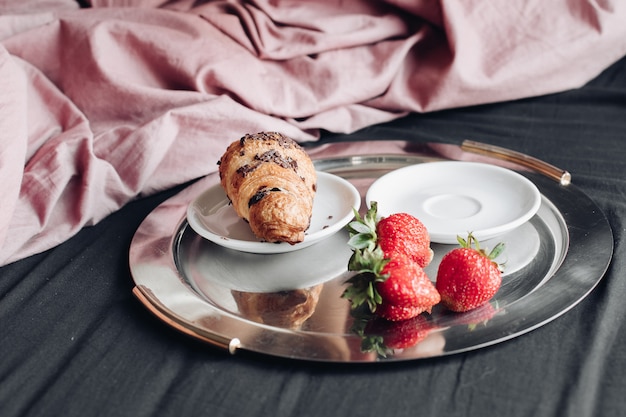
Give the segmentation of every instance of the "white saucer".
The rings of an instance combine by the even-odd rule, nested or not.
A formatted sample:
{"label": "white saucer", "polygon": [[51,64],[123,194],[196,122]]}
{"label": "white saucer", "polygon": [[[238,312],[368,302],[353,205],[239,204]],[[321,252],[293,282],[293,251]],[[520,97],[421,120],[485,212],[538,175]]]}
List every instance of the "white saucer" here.
{"label": "white saucer", "polygon": [[310,226],[306,233],[303,241],[294,245],[286,243],[271,243],[260,241],[252,232],[249,226],[245,221],[238,217],[221,186],[217,184],[200,195],[188,206],[187,219],[193,230],[203,237],[221,246],[244,252],[270,254],[289,252],[305,248],[330,236],[345,226],[353,217],[353,209],[359,210],[361,202],[361,198],[357,189],[348,181],[335,175],[324,172],[317,172],[317,190],[315,198]]}
{"label": "white saucer", "polygon": [[378,215],[385,216],[399,212],[408,212],[422,221],[428,230],[432,242],[448,244],[457,244],[457,235],[466,236],[470,232],[481,241],[499,236],[520,226],[535,215],[541,205],[541,195],[536,186],[527,178],[509,169],[487,164],[471,162],[445,161],[419,164],[395,170],[379,178],[367,191],[366,200],[368,206],[375,200],[378,205]]}

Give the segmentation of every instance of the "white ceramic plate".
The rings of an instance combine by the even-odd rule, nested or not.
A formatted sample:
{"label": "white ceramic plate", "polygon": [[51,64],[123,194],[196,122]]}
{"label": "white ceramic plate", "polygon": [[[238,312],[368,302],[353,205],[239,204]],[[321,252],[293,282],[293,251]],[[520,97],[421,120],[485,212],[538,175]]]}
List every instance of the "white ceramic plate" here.
{"label": "white ceramic plate", "polygon": [[429,232],[432,242],[448,244],[457,244],[457,235],[466,236],[470,231],[479,240],[491,239],[519,227],[535,215],[541,203],[540,192],[530,180],[516,172],[497,166],[473,162],[446,161],[418,164],[392,171],[376,180],[368,190],[366,196],[368,206],[375,200],[378,205],[379,216],[387,216],[393,213],[406,212],[415,216],[423,222]]}
{"label": "white ceramic plate", "polygon": [[221,186],[217,184],[200,195],[188,206],[187,219],[191,227],[201,236],[221,246],[244,252],[264,254],[272,254],[289,252],[305,248],[334,234],[346,225],[353,217],[353,209],[360,209],[361,198],[357,189],[348,181],[335,175],[324,172],[317,172],[317,190],[315,198],[310,226],[306,233],[303,241],[294,245],[286,243],[271,243],[260,241],[252,232],[249,226],[245,221],[238,217]]}

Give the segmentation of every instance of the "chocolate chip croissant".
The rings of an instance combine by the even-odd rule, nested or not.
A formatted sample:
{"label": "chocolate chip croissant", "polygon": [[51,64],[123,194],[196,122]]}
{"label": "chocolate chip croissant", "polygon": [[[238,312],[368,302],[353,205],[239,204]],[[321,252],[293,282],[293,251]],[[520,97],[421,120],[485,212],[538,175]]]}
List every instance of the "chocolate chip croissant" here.
{"label": "chocolate chip croissant", "polygon": [[293,245],[303,240],[310,223],[317,182],[315,168],[309,156],[297,142],[279,133],[273,132],[263,132],[255,134],[249,134],[230,144],[218,163],[221,183],[237,214],[249,223],[252,231],[258,238],[268,242],[287,242]]}

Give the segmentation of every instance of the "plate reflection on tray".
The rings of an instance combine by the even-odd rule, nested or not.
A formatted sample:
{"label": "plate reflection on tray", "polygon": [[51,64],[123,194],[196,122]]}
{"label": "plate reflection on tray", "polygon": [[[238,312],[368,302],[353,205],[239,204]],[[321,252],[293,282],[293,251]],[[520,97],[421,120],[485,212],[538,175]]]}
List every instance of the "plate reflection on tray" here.
{"label": "plate reflection on tray", "polygon": [[247,292],[275,292],[310,287],[332,279],[344,272],[351,252],[347,244],[349,238],[346,231],[340,231],[321,242],[297,251],[278,254],[258,254],[241,252],[222,247],[204,239],[195,239],[188,247],[190,259],[195,259],[183,271],[191,283],[202,293],[208,293],[205,288],[210,283],[217,284],[232,290]]}

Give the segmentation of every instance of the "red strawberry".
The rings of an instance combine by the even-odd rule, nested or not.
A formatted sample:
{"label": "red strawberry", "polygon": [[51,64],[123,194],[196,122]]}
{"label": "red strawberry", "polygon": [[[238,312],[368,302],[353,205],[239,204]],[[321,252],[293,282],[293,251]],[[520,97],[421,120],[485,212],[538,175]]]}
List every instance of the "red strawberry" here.
{"label": "red strawberry", "polygon": [[370,312],[391,321],[397,321],[412,318],[424,312],[430,312],[433,306],[440,301],[440,297],[435,287],[420,267],[405,257],[388,261],[383,261],[385,265],[376,272],[366,270],[358,273],[348,280],[349,285],[343,293],[343,297],[350,299],[353,310],[366,303]]}
{"label": "red strawberry", "polygon": [[423,304],[419,306],[403,305],[395,305],[383,299],[383,302],[376,308],[375,313],[379,316],[387,320],[395,322],[408,320],[416,317],[425,311],[431,312],[432,306],[424,307],[425,302],[420,304]]}
{"label": "red strawberry", "polygon": [[383,301],[376,311],[380,316],[393,321],[403,320],[414,317],[425,311],[430,313],[432,307],[440,301],[440,296],[436,289],[421,267],[403,255],[397,255],[382,268],[381,274],[388,277],[384,280],[377,283],[376,288]]}
{"label": "red strawberry", "polygon": [[434,286],[425,274],[422,268],[405,255],[395,253],[391,259],[387,258],[378,243],[376,214],[377,206],[373,201],[371,207],[362,219],[359,214],[355,213],[356,220],[350,223],[348,227],[351,237],[348,243],[353,249],[353,254],[349,261],[348,270],[358,272],[348,280],[349,285],[343,293],[343,297],[349,299],[354,309],[366,303],[370,311],[382,316],[389,320],[403,320],[417,315],[425,311],[430,311],[433,305],[439,302],[440,298]]}
{"label": "red strawberry", "polygon": [[430,237],[426,228],[420,220],[413,216],[407,213],[395,213],[383,218],[377,223],[376,230],[379,244],[386,258],[393,258],[395,254],[402,254],[407,256],[423,268],[429,264],[433,257],[433,252],[430,247]]}
{"label": "red strawberry", "polygon": [[452,311],[459,312],[469,311],[486,303],[493,297],[500,287],[502,279],[499,265],[493,261],[504,249],[504,245],[500,243],[488,254],[480,248],[478,242],[470,232],[467,241],[459,237],[460,248],[456,248],[444,255],[440,263],[437,275],[436,287],[440,294],[442,304]]}

